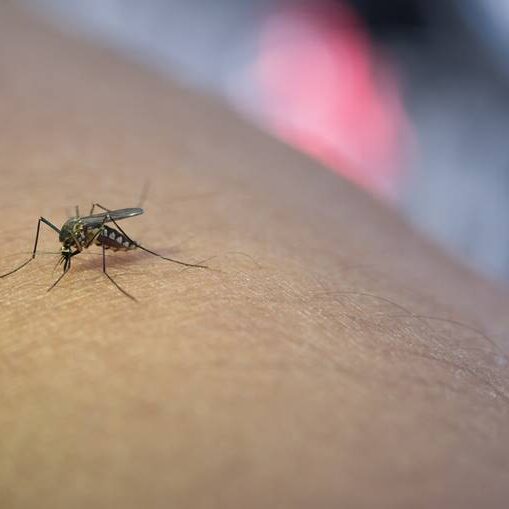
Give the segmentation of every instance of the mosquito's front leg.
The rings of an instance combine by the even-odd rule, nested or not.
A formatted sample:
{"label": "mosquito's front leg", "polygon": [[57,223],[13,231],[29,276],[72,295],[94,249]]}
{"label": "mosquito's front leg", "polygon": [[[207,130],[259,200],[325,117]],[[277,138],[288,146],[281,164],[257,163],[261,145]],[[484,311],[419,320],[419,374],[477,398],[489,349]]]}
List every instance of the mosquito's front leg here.
{"label": "mosquito's front leg", "polygon": [[11,271],[0,276],[1,279],[12,274],[16,272],[21,269],[27,265],[35,258],[37,251],[38,242],[41,222],[53,229],[56,233],[60,234],[60,230],[48,220],[42,217],[40,217],[37,224],[34,246],[31,258],[30,258],[19,266]]}

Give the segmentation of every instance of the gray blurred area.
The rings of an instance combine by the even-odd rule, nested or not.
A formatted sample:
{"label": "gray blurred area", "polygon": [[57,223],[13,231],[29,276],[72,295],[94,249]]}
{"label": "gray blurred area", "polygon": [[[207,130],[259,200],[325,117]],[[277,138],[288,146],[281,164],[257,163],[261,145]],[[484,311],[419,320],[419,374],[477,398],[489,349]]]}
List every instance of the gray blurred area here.
{"label": "gray blurred area", "polygon": [[[416,134],[416,145],[404,148],[410,156],[408,168],[399,185],[399,204],[409,220],[473,266],[495,278],[509,280],[509,73],[505,65],[509,47],[509,39],[503,35],[509,26],[509,9],[498,3],[504,14],[497,15],[497,2],[489,1],[483,5],[475,0],[415,2],[414,23],[399,15],[408,7],[402,2],[394,2],[393,16],[374,2],[359,0],[353,2],[373,29],[373,42],[396,62],[403,80],[404,102]],[[252,58],[260,25],[276,4],[270,0],[239,1],[235,0],[144,0],[19,0],[23,5],[36,10],[66,30],[82,33],[86,37],[120,49],[133,58],[187,83],[222,95],[245,111],[256,111],[258,97],[243,71]],[[385,17],[396,21],[377,25],[377,21]]]}
{"label": "gray blurred area", "polygon": [[216,0],[212,2],[204,0],[85,0],[17,0],[21,4],[27,6],[57,24],[62,30],[80,34],[93,40],[121,49],[130,57],[196,86],[220,91],[231,74],[249,59],[250,45],[255,41],[260,22],[273,4],[273,0],[253,0],[242,2],[235,0]]}
{"label": "gray blurred area", "polygon": [[445,54],[437,48],[437,53],[429,56],[430,62],[421,61],[417,63],[407,55],[409,61],[403,60],[411,71],[412,84],[409,88],[407,104],[417,132],[420,148],[414,156],[413,164],[407,176],[401,204],[413,222],[474,266],[491,276],[509,280],[509,146],[507,138],[509,131],[509,93],[506,78],[497,74],[493,69],[483,70],[469,63],[461,71],[455,66],[454,59],[461,59],[464,48],[457,48]]}

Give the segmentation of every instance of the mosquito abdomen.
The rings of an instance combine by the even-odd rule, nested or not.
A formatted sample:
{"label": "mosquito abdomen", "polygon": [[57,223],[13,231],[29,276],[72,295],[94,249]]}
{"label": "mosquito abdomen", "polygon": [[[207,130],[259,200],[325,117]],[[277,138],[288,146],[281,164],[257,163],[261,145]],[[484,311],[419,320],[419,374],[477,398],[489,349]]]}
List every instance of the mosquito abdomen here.
{"label": "mosquito abdomen", "polygon": [[100,246],[104,245],[105,249],[111,249],[115,251],[120,250],[127,251],[132,250],[137,248],[136,244],[132,242],[119,232],[113,228],[107,226],[103,226],[102,231],[96,238],[95,243]]}

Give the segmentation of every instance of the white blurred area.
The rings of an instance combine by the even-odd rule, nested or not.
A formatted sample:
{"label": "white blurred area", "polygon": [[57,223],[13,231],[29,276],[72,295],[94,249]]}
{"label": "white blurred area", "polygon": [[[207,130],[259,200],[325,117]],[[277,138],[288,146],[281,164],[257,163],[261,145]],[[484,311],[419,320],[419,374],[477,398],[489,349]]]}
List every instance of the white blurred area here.
{"label": "white blurred area", "polygon": [[394,0],[389,3],[372,0],[331,1],[229,0],[17,0],[67,30],[116,49],[162,73],[166,73],[190,85],[222,95],[242,113],[274,135],[322,161],[328,167],[403,210],[408,219],[454,253],[493,278],[509,280],[509,150],[507,140],[509,118],[509,3],[493,0]]}

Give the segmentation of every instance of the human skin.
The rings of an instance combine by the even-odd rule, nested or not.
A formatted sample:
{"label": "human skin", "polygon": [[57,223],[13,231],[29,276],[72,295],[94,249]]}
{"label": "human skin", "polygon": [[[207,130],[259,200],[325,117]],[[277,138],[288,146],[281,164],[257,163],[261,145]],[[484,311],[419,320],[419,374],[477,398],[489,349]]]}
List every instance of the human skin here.
{"label": "human skin", "polygon": [[[53,291],[46,291],[60,273],[53,270],[58,255],[42,254],[21,271],[0,280],[0,507],[5,508],[260,508],[334,508],[507,507],[509,491],[508,295],[456,263],[414,232],[394,213],[331,173],[246,124],[216,100],[183,89],[99,49],[57,34],[4,3],[0,8],[0,235],[0,275],[26,260],[31,252],[37,219],[42,215],[60,227],[75,204],[85,212],[94,200],[110,208],[136,207],[145,181],[150,183],[143,215],[120,224],[136,240],[161,254],[192,262],[206,261],[209,269],[187,269],[142,252],[114,253],[106,259],[112,277],[139,302],[126,298],[103,276],[98,247],[74,258],[71,271]],[[60,247],[56,234],[43,226],[39,249],[56,252]]]}

